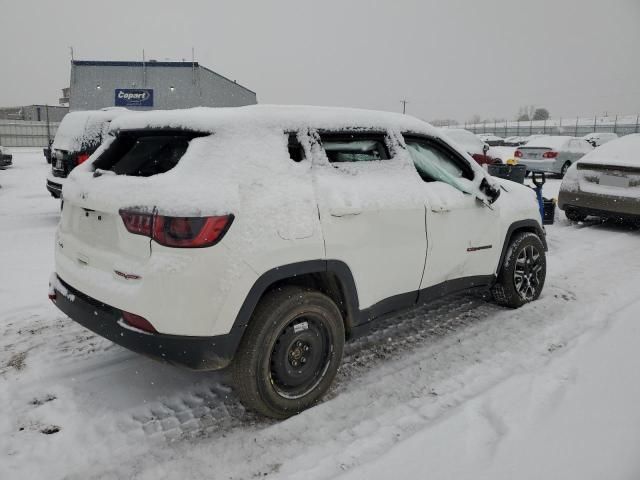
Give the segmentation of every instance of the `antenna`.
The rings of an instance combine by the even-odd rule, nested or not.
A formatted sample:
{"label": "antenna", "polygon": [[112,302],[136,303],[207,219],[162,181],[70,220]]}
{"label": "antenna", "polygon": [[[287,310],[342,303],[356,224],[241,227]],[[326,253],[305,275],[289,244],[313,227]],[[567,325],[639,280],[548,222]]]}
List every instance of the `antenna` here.
{"label": "antenna", "polygon": [[73,46],[69,46],[71,60],[73,63],[74,59],[74,53]]}

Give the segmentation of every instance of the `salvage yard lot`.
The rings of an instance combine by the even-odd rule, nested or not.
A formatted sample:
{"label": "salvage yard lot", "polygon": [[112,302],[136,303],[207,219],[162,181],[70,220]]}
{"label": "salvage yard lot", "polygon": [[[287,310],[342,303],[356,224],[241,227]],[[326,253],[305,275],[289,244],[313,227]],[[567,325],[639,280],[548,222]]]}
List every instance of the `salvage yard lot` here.
{"label": "salvage yard lot", "polygon": [[[388,478],[395,472],[420,478],[524,478],[631,478],[640,474],[640,391],[637,380],[640,306],[640,232],[627,227],[596,222],[571,225],[561,212],[556,212],[556,224],[548,227],[548,280],[540,300],[517,310],[502,309],[477,294],[456,295],[386,320],[366,337],[348,344],[335,387],[322,404],[284,422],[269,421],[244,411],[227,384],[226,373],[195,373],[148,360],[96,336],[63,316],[47,299],[48,280],[53,267],[53,243],[60,205],[47,194],[44,184],[48,166],[39,149],[14,149],[14,167],[0,173],[0,438],[0,478],[163,478],[167,477],[243,479],[248,478]],[[545,195],[556,196],[560,180],[550,180]]]}

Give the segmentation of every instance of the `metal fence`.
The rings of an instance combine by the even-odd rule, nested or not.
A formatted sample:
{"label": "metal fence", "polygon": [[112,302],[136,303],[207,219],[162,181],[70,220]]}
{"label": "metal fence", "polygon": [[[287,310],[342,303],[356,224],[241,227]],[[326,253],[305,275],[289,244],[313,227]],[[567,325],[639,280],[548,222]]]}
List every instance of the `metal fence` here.
{"label": "metal fence", "polygon": [[12,120],[0,120],[0,145],[7,147],[46,147],[49,139],[53,140],[58,127],[60,123],[52,122],[47,125],[47,122]]}
{"label": "metal fence", "polygon": [[633,133],[640,133],[640,115],[605,117],[586,117],[551,119],[542,121],[528,121],[486,122],[471,124],[450,125],[451,128],[464,128],[476,134],[490,133],[501,137],[518,136],[526,136],[534,134],[569,135],[578,137],[595,132],[612,132],[621,136]]}

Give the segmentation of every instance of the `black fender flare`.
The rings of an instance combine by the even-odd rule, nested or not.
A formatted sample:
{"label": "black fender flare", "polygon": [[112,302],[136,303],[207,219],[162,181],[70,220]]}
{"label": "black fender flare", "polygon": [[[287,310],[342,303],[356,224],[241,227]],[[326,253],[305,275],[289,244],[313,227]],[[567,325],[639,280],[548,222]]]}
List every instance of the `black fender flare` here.
{"label": "black fender flare", "polygon": [[520,231],[529,231],[537,234],[543,245],[545,251],[548,251],[548,247],[546,239],[546,232],[537,220],[531,219],[523,220],[517,221],[511,224],[507,230],[498,264],[497,263],[496,274],[498,273],[502,265],[512,238],[514,234]]}

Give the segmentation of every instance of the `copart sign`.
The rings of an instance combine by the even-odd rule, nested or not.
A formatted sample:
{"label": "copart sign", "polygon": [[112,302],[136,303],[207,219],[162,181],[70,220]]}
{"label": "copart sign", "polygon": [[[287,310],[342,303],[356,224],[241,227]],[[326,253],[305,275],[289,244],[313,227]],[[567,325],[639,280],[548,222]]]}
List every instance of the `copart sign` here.
{"label": "copart sign", "polygon": [[144,106],[153,107],[153,89],[115,89],[115,106]]}

